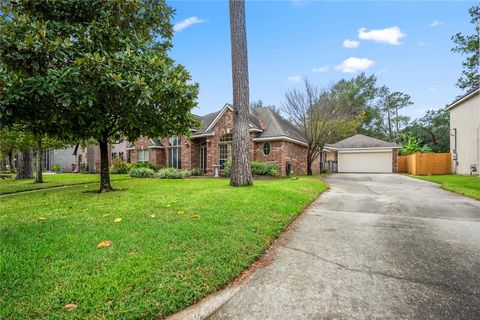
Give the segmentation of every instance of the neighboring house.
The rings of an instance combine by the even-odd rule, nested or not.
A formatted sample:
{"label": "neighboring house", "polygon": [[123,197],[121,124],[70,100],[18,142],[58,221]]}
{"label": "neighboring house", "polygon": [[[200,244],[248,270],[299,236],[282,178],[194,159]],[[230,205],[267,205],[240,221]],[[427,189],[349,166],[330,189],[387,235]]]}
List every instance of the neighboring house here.
{"label": "neighboring house", "polygon": [[480,170],[480,88],[476,88],[462,96],[446,107],[450,114],[450,151],[452,155],[452,173],[461,174],[467,175],[474,174],[478,175]]}
{"label": "neighboring house", "polygon": [[67,147],[62,149],[49,149],[45,151],[43,156],[44,162],[44,168],[48,171],[52,171],[54,165],[60,165],[62,172],[72,172],[75,168],[76,163],[75,146],[71,147]]}
{"label": "neighboring house", "polygon": [[361,134],[358,134],[340,141],[334,144],[330,144],[325,147],[326,152],[325,157],[327,163],[336,162],[338,166],[338,172],[349,173],[394,173],[398,172],[398,150],[400,146],[394,143],[389,142],[366,136]]}
{"label": "neighboring house", "polygon": [[[52,170],[54,165],[60,165],[62,172],[77,172],[81,171],[85,172],[96,173],[100,171],[100,151],[98,145],[91,144],[84,148],[78,145],[61,149],[49,149],[44,152],[44,166],[45,170],[50,171]],[[109,163],[114,158],[118,157],[123,160],[126,160],[126,148],[129,142],[122,140],[117,143],[110,145],[110,150]]]}
{"label": "neighboring house", "polygon": [[[161,167],[172,167],[182,169],[199,168],[204,174],[212,174],[215,166],[219,166],[222,171],[225,163],[231,156],[231,148],[233,124],[233,111],[231,105],[227,104],[220,110],[202,117],[196,116],[200,123],[199,128],[193,128],[191,138],[176,136],[165,139],[143,137],[127,146],[127,162],[149,162]],[[269,108],[251,108],[249,119],[249,157],[251,161],[274,162],[278,163],[280,175],[285,175],[289,172],[303,174],[307,172],[306,163],[307,143],[301,132],[289,122]],[[312,166],[313,172],[319,172],[319,164],[318,159]]]}

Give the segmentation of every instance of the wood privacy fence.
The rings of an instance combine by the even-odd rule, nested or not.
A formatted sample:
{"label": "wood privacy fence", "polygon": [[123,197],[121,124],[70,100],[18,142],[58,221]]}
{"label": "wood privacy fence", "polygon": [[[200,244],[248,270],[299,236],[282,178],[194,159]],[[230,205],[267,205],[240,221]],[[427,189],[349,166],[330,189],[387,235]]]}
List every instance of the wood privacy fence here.
{"label": "wood privacy fence", "polygon": [[399,156],[398,161],[398,173],[407,173],[417,175],[426,175],[447,174],[451,174],[451,157],[450,153],[417,153],[406,156]]}

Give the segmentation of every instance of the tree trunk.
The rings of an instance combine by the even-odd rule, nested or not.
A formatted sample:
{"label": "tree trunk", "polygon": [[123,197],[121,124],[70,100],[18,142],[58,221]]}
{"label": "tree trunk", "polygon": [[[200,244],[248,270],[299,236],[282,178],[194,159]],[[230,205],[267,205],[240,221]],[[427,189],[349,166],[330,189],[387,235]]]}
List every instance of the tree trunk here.
{"label": "tree trunk", "polygon": [[387,111],[388,123],[389,137],[389,141],[392,142],[392,129],[391,112],[389,108]]}
{"label": "tree trunk", "polygon": [[395,108],[396,122],[395,120],[396,124],[396,128],[395,137],[397,140],[397,138],[399,131],[399,125],[398,110],[398,106],[396,106]]}
{"label": "tree trunk", "polygon": [[14,156],[14,150],[12,149],[10,149],[8,155],[8,159],[10,168],[10,172],[13,173],[15,171]]}
{"label": "tree trunk", "polygon": [[36,163],[37,163],[36,167],[37,173],[35,179],[35,183],[43,183],[43,173],[42,175],[43,167],[43,153],[42,140],[40,137],[37,141],[37,156]]}
{"label": "tree trunk", "polygon": [[32,154],[32,150],[28,149],[24,150],[21,150],[18,154],[18,162],[16,179],[29,179],[33,178],[33,167],[32,162],[33,158]]}
{"label": "tree trunk", "polygon": [[251,185],[253,182],[250,165],[249,156],[249,91],[248,68],[245,16],[245,4],[243,0],[230,0],[230,17],[231,39],[232,69],[233,99],[233,130],[232,153],[232,165],[231,178],[230,182],[231,186],[238,186]]}
{"label": "tree trunk", "polygon": [[101,179],[100,186],[100,190],[99,190],[101,193],[111,191],[112,189],[110,182],[109,169],[108,157],[109,155],[108,146],[108,142],[106,141],[99,141],[100,155],[101,159],[100,160],[100,173]]}
{"label": "tree trunk", "polygon": [[312,163],[313,163],[311,150],[308,150],[307,153],[307,175],[309,176],[313,175],[312,167]]}

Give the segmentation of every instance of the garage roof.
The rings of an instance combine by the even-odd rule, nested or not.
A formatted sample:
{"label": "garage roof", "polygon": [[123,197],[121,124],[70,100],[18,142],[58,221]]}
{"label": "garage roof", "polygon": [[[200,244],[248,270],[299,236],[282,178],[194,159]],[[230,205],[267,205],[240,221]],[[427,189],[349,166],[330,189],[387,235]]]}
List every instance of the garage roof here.
{"label": "garage roof", "polygon": [[356,148],[354,149],[363,148],[402,148],[398,144],[390,142],[385,141],[360,134],[355,135],[340,141],[334,144],[330,144],[326,146],[327,148],[338,149],[351,149]]}

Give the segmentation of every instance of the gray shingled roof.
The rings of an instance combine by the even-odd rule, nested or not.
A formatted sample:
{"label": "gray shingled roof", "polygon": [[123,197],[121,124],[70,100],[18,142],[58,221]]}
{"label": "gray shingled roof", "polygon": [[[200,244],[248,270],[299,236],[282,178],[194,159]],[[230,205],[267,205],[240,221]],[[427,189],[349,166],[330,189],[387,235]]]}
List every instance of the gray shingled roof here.
{"label": "gray shingled roof", "polygon": [[[300,131],[291,123],[269,108],[265,107],[259,108],[251,108],[249,116],[250,128],[257,129],[262,131],[256,138],[264,138],[285,137],[300,141],[306,144],[306,140]],[[193,136],[209,133],[205,131],[215,119],[221,111],[210,113],[202,117],[194,115],[200,121],[201,125],[197,128]]]}
{"label": "gray shingled roof", "polygon": [[360,134],[355,135],[350,137],[333,144],[327,145],[327,147],[331,147],[340,149],[347,148],[389,148],[387,147],[396,148],[402,147],[394,143],[385,141]]}
{"label": "gray shingled roof", "polygon": [[266,107],[259,108],[252,108],[252,114],[256,116],[264,126],[264,131],[257,137],[260,138],[285,137],[294,139],[304,143],[306,143],[306,140],[302,133],[291,123],[282,117],[271,109]]}

